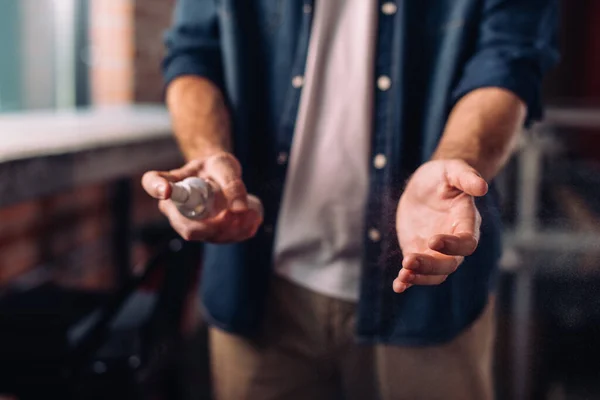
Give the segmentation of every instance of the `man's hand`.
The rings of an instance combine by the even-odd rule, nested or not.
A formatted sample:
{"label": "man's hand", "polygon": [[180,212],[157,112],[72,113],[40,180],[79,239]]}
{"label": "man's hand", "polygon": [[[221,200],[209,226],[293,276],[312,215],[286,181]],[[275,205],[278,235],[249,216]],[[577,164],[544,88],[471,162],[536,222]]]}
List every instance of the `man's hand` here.
{"label": "man's hand", "polygon": [[[185,240],[204,241],[215,243],[225,243],[238,242],[254,237],[262,221],[262,217],[258,211],[248,207],[246,187],[242,181],[240,164],[234,156],[226,152],[220,152],[201,160],[193,160],[180,169],[167,172],[151,171],[146,173],[142,179],[142,184],[147,193],[159,200],[159,209],[169,220],[172,226]],[[213,218],[197,221],[189,219],[180,214],[175,205],[170,199],[171,193],[170,182],[176,182],[191,176],[195,176],[211,180],[219,186],[222,192],[222,197],[217,197],[217,203],[222,203],[224,210]]]}
{"label": "man's hand", "polygon": [[474,203],[474,197],[484,196],[488,189],[487,184],[477,171],[462,160],[439,160],[428,162],[420,167],[411,178],[400,200],[397,211],[396,224],[399,243],[404,255],[402,268],[393,284],[394,291],[400,293],[413,285],[437,285],[445,281],[449,274],[453,273],[467,256],[474,252],[478,243],[481,217]]}

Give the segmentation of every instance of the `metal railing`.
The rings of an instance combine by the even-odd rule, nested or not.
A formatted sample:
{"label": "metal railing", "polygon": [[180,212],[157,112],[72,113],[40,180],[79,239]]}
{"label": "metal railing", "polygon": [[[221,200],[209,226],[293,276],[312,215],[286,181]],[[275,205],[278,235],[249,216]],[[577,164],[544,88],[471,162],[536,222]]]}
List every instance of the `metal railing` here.
{"label": "metal railing", "polygon": [[534,270],[536,255],[549,251],[582,254],[600,254],[600,236],[596,233],[553,228],[549,229],[543,228],[539,217],[540,212],[542,183],[544,174],[544,161],[561,149],[558,139],[561,133],[568,129],[597,129],[600,133],[600,109],[586,108],[548,108],[544,122],[533,126],[529,131],[523,134],[516,156],[518,162],[516,204],[516,218],[514,226],[505,232],[505,256],[510,254],[501,267],[517,272],[515,286],[513,291],[511,336],[512,348],[512,398],[516,400],[530,399],[532,362],[530,349],[533,343],[531,328],[531,322],[534,318],[534,304],[533,299],[535,287]]}
{"label": "metal railing", "polygon": [[533,126],[530,130],[523,135],[516,155],[518,162],[517,212],[514,227],[508,229],[505,235],[507,248],[528,251],[559,250],[577,252],[600,252],[600,236],[591,233],[541,228],[539,218],[541,185],[544,172],[543,167],[544,159],[558,151],[561,147],[555,138],[566,129],[597,129],[600,133],[600,109],[549,108],[544,122]]}

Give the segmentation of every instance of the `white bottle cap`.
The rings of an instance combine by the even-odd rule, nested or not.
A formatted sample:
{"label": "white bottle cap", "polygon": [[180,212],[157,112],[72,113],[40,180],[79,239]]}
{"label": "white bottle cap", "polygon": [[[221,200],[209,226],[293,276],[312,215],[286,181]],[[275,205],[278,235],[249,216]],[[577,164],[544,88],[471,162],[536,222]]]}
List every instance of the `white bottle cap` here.
{"label": "white bottle cap", "polygon": [[191,177],[183,180],[172,185],[172,189],[171,200],[176,203],[188,209],[195,209],[196,207],[205,205],[210,192],[210,184],[201,178]]}

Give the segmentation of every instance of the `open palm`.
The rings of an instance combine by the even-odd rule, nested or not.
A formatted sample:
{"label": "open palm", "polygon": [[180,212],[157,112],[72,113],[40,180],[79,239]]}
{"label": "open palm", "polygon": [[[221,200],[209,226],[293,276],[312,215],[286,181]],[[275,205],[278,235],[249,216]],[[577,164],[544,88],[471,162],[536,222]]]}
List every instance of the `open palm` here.
{"label": "open palm", "polygon": [[404,256],[403,267],[393,285],[396,292],[402,292],[412,285],[436,285],[442,283],[450,274],[456,270],[465,257],[473,253],[478,243],[481,218],[474,202],[474,197],[483,196],[487,191],[487,184],[473,168],[463,161],[457,160],[439,160],[429,162],[420,167],[410,180],[400,200],[397,211],[396,222],[399,243]]}

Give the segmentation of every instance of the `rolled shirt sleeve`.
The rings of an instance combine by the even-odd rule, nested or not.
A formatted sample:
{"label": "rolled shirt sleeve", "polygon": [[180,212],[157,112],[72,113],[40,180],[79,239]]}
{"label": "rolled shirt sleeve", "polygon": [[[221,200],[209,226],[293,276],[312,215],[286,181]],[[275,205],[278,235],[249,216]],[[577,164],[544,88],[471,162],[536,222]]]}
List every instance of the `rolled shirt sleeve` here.
{"label": "rolled shirt sleeve", "polygon": [[162,65],[163,75],[166,86],[178,77],[186,75],[200,76],[208,79],[215,83],[218,87],[222,87],[223,78],[218,16],[215,0],[177,0],[172,27],[165,33],[165,43],[167,52]]}
{"label": "rolled shirt sleeve", "polygon": [[482,16],[476,50],[468,62],[453,93],[453,104],[469,92],[482,87],[500,87],[511,91],[524,101],[528,108],[527,123],[540,119],[542,114],[541,86],[544,73],[558,61],[557,41],[558,9],[557,0],[485,0],[483,3]]}

